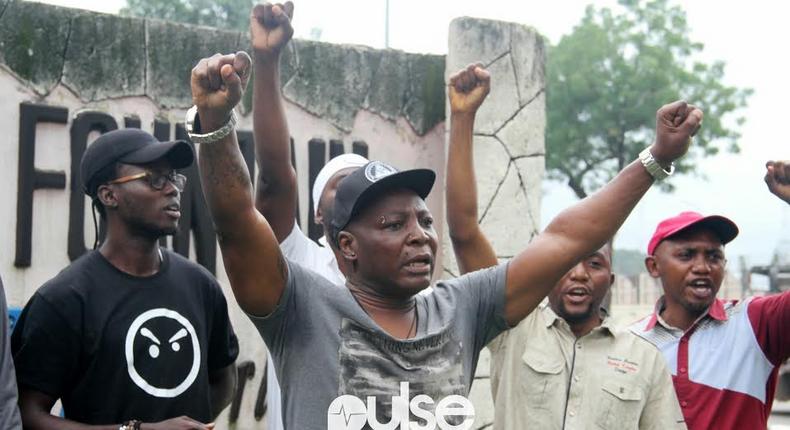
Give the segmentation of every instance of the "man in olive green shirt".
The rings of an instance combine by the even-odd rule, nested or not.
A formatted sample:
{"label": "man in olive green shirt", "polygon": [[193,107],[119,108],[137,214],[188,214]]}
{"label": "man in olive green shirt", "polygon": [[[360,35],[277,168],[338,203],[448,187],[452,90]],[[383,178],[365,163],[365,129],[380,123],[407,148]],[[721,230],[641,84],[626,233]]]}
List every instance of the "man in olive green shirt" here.
{"label": "man in olive green shirt", "polygon": [[[492,352],[491,378],[495,409],[494,428],[503,430],[604,429],[686,429],[668,369],[661,354],[654,346],[628,331],[612,327],[600,306],[614,279],[611,269],[611,245],[607,244],[583,260],[563,276],[549,295],[549,304],[540,305],[515,327],[503,333],[488,345]],[[459,268],[464,273],[496,265],[496,255],[478,224],[472,143],[474,115],[489,91],[490,74],[478,65],[471,65],[450,78],[448,92],[451,110],[450,146],[448,155],[446,199],[449,231]]]}
{"label": "man in olive green shirt", "polygon": [[606,245],[597,252],[589,256],[566,274],[549,295],[549,303],[541,305],[514,328],[503,333],[488,345],[492,353],[491,370],[492,393],[495,401],[494,429],[510,430],[530,428],[545,430],[560,429],[686,429],[666,364],[661,354],[654,346],[628,331],[612,326],[600,305],[611,284],[611,247]]}

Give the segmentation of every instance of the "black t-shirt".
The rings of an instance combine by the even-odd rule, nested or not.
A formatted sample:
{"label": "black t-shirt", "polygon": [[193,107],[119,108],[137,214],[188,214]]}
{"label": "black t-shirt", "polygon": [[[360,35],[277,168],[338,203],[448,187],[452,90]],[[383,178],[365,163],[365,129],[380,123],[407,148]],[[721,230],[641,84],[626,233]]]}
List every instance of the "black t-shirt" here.
{"label": "black t-shirt", "polygon": [[160,271],[151,277],[134,277],[115,268],[99,252],[93,251],[80,258],[39,289],[24,308],[13,334],[12,345],[19,385],[61,398],[66,418],[89,424],[112,424],[134,419],[151,422],[186,415],[202,422],[210,422],[209,374],[234,362],[238,353],[238,343],[229,320],[226,300],[217,282],[209,272],[175,253],[165,251]]}

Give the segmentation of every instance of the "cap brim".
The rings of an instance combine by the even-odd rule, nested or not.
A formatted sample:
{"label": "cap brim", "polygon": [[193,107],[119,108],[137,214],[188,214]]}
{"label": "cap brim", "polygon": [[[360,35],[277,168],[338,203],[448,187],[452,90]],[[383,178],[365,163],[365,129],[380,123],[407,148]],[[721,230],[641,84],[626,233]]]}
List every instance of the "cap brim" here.
{"label": "cap brim", "polygon": [[170,164],[173,169],[180,169],[190,166],[194,160],[194,152],[191,145],[188,142],[181,140],[165,142],[157,144],[148,145],[138,150],[130,152],[117,160],[123,163],[134,164],[147,164],[165,158]]}
{"label": "cap brim", "polygon": [[428,169],[413,169],[397,172],[380,179],[368,187],[359,197],[355,203],[351,213],[351,220],[355,216],[374,199],[392,190],[403,189],[408,189],[413,191],[423,199],[427,198],[435,182],[436,176],[435,171]]}
{"label": "cap brim", "polygon": [[724,246],[725,245],[734,239],[739,234],[739,230],[736,224],[728,218],[718,215],[710,215],[697,220],[684,226],[678,228],[672,232],[666,235],[665,239],[670,239],[674,236],[693,227],[705,227],[711,229],[719,238]]}

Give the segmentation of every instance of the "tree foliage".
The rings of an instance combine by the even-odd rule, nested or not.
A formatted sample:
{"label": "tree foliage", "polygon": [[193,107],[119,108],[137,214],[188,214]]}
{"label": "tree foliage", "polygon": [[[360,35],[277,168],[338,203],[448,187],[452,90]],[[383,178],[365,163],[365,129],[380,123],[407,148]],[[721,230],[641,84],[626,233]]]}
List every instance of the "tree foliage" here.
{"label": "tree foliage", "polygon": [[249,17],[252,6],[258,2],[251,0],[127,0],[127,5],[120,10],[121,15],[160,19],[202,25],[247,32],[249,28]]}
{"label": "tree foliage", "polygon": [[[601,186],[632,160],[636,159],[640,151],[652,143],[656,109],[676,99],[684,99],[702,108],[705,114],[704,123],[687,156],[675,162],[677,173],[693,173],[695,158],[716,154],[721,147],[732,152],[738,152],[739,127],[745,119],[737,116],[752,91],[728,86],[722,83],[725,65],[721,60],[707,64],[696,59],[704,45],[689,39],[690,30],[685,13],[679,6],[670,6],[667,0],[620,0],[622,11],[617,14],[608,8],[588,6],[581,22],[555,46],[549,49],[547,72],[547,169],[551,178],[566,181],[580,199]],[[671,184],[663,183],[664,190],[671,190]]]}

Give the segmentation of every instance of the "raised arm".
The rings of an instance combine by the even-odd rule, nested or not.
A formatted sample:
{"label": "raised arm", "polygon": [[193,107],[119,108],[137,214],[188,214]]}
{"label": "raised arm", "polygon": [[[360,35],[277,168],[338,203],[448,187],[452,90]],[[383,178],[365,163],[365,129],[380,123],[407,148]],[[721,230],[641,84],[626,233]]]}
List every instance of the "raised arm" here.
{"label": "raised arm", "polygon": [[[581,259],[599,248],[614,235],[638,202],[655,180],[638,160],[631,163],[603,188],[557,215],[542,233],[511,261],[508,268],[507,277],[505,315],[508,322],[514,326],[537,306],[563,275]],[[688,151],[690,139],[700,126],[703,114],[700,110],[681,101],[664,106],[657,112],[656,139],[650,149],[651,154],[659,164],[665,167]]]}
{"label": "raised arm", "polygon": [[[253,187],[234,132],[216,142],[199,144],[199,167],[203,189],[218,237],[226,270],[236,299],[242,309],[247,313],[260,316],[269,314],[276,306],[283,292],[287,276],[287,268],[276,238],[266,219],[256,210],[253,201]],[[232,111],[240,99],[248,79],[251,59],[244,51],[234,54],[214,56],[201,60],[192,71],[191,83],[193,100],[197,108],[200,125],[199,133],[205,134],[217,130],[227,123]]]}
{"label": "raised arm", "polygon": [[448,91],[451,113],[451,126],[447,168],[446,201],[448,226],[453,248],[461,274],[497,265],[496,255],[490,243],[484,235],[478,223],[477,196],[473,157],[473,130],[476,111],[482,103],[490,90],[490,74],[479,64],[471,64],[450,77]]}
{"label": "raised arm", "polygon": [[790,161],[768,161],[766,164],[766,174],[764,179],[769,189],[769,191],[790,205]]}
{"label": "raised arm", "polygon": [[296,218],[297,194],[296,173],[291,163],[290,148],[290,137],[280,90],[280,55],[293,33],[290,21],[293,15],[293,5],[290,1],[283,4],[258,4],[251,10],[250,25],[254,64],[253,113],[253,127],[259,173],[255,202],[256,207],[268,221],[279,243],[283,241],[292,230]]}

